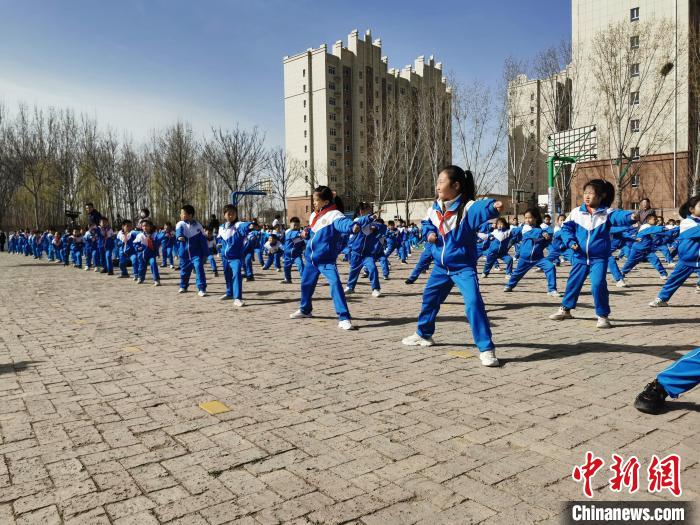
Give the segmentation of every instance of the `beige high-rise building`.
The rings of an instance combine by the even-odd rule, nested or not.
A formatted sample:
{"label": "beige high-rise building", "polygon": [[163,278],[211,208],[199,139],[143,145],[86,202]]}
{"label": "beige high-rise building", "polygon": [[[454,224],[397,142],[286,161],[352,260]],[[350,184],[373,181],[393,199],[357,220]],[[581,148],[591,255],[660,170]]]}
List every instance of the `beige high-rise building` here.
{"label": "beige high-rise building", "polygon": [[[444,135],[439,164],[451,163],[451,115],[450,92],[443,75],[442,64],[419,57],[413,66],[407,66],[400,70],[388,67],[388,59],[381,54],[381,39],[372,40],[369,29],[363,41],[355,30],[349,33],[347,47],[340,41],[335,42],[330,53],[325,44],[298,54],[284,57],[285,146],[288,156],[300,164],[303,174],[290,188],[287,206],[289,216],[300,216],[304,222],[311,211],[311,191],[318,185],[329,185],[343,200],[347,208],[353,207],[361,200],[374,201],[376,183],[369,156],[375,145],[375,129],[388,118],[397,118],[396,112],[399,108],[422,106],[421,98],[429,93],[439,101],[436,108]],[[412,198],[424,198],[434,195],[433,179],[428,162],[424,161],[425,174]],[[403,199],[401,182],[396,182],[389,197]],[[398,153],[400,138],[396,134],[394,150]],[[402,180],[402,173],[397,173],[397,181]]]}
{"label": "beige high-rise building", "polygon": [[[623,157],[623,165],[631,161],[628,177],[623,180],[621,194],[623,207],[635,208],[643,197],[649,197],[656,208],[676,208],[685,200],[694,168],[693,158],[697,147],[697,88],[688,80],[698,73],[697,34],[700,11],[700,3],[695,0],[572,0],[571,64],[565,70],[549,78],[533,80],[521,78],[511,84],[512,104],[509,148],[517,153],[530,148],[522,148],[523,138],[533,136],[534,147],[525,160],[509,166],[509,190],[514,191],[517,183],[533,189],[530,198],[547,194],[547,138],[550,134],[574,128],[596,126],[597,159],[578,162],[570,183],[570,199],[561,206],[565,211],[580,201],[583,184],[593,178],[604,178],[614,183],[618,158]],[[595,65],[604,56],[603,63],[616,63],[610,70],[620,71],[618,84],[622,87],[613,112],[602,95],[605,80],[601,80],[601,68]],[[551,92],[552,80],[561,94],[553,105],[551,98],[541,105],[543,86]],[[521,177],[517,167],[532,164],[532,177]],[[595,47],[602,35],[606,35],[607,48]],[[554,109],[559,119],[546,115]]]}

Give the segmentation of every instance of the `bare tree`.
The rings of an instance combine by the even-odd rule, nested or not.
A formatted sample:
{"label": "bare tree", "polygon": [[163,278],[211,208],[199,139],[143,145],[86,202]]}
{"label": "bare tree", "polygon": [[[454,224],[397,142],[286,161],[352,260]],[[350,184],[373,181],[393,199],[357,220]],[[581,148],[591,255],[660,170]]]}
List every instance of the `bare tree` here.
{"label": "bare tree", "polygon": [[120,208],[127,216],[133,218],[137,217],[138,207],[146,205],[147,191],[150,181],[149,155],[145,148],[141,151],[137,150],[130,138],[125,137],[122,144],[118,160],[117,171],[118,180],[117,185]]}
{"label": "bare tree", "polygon": [[397,127],[398,149],[398,168],[401,181],[404,205],[405,219],[409,220],[410,203],[417,195],[424,181],[426,175],[425,168],[426,155],[423,145],[424,134],[420,133],[418,121],[420,117],[417,105],[417,95],[410,91],[404,95],[400,95],[398,101],[398,107],[396,123]]}
{"label": "bare tree", "polygon": [[173,217],[178,209],[192,200],[197,173],[199,151],[200,147],[193,135],[190,124],[179,121],[176,124],[166,129],[162,134],[154,136],[151,153],[157,176],[156,180],[166,203],[166,214]]}
{"label": "bare tree", "polygon": [[507,121],[503,116],[498,98],[494,96],[490,88],[477,81],[467,85],[452,79],[452,111],[454,126],[454,139],[466,168],[471,171],[474,177],[475,187],[477,195],[489,194],[503,177],[504,169],[500,152],[507,135]]}
{"label": "bare tree", "polygon": [[21,104],[15,123],[8,135],[11,146],[23,173],[21,184],[32,197],[34,216],[34,224],[37,229],[40,225],[40,200],[52,174],[52,161],[55,155],[56,117],[54,110],[50,109],[45,116],[43,111],[35,107],[31,115],[26,106]]}
{"label": "bare tree", "polygon": [[[56,148],[56,155],[54,161],[55,169],[58,175],[59,187],[57,198],[59,207],[75,210],[78,204],[78,196],[80,189],[82,177],[82,173],[80,169],[81,155],[79,126],[72,110],[62,110],[59,114],[59,123],[57,127]],[[60,208],[60,212],[65,211]]]}
{"label": "bare tree", "polygon": [[23,174],[22,165],[13,148],[10,133],[9,124],[7,121],[7,114],[4,106],[0,103],[0,227],[2,226],[4,218],[8,210],[9,205],[22,181]]}
{"label": "bare tree", "polygon": [[257,127],[250,131],[242,130],[237,126],[234,130],[212,129],[212,139],[207,141],[203,149],[203,156],[206,162],[225,183],[231,192],[245,190],[251,185],[255,178],[266,165],[266,152],[264,146],[265,136],[259,132]]}
{"label": "bare tree", "polygon": [[449,146],[452,139],[450,135],[451,105],[451,91],[446,93],[443,84],[437,85],[429,82],[421,87],[421,93],[419,99],[419,116],[418,120],[426,157],[426,162],[432,176],[432,184],[436,185],[440,168],[444,166],[450,148]]}
{"label": "bare tree", "polygon": [[283,148],[277,148],[266,154],[266,172],[270,179],[272,197],[279,199],[283,207],[283,213],[284,222],[287,223],[287,197],[290,187],[296,183],[303,175],[302,169],[299,161],[288,156]]}
{"label": "bare tree", "polygon": [[98,182],[99,186],[105,197],[106,213],[110,220],[114,220],[116,207],[115,190],[117,186],[117,174],[119,145],[113,131],[109,129],[103,133],[98,130],[96,121],[83,116],[82,125],[82,151],[84,163],[92,177]]}
{"label": "bare tree", "polygon": [[374,122],[369,140],[367,158],[368,166],[374,186],[373,198],[376,211],[381,210],[384,202],[388,200],[390,195],[394,192],[397,181],[397,174],[398,160],[396,147],[398,132],[396,105],[390,101],[385,107],[385,111],[381,115],[375,114]]}
{"label": "bare tree", "polygon": [[[596,82],[599,88],[600,105],[605,132],[598,131],[599,148],[602,138],[611,158],[609,167],[616,188],[616,206],[622,207],[623,190],[630,185],[633,177],[637,175],[646,155],[651,155],[658,151],[660,146],[668,141],[673,132],[673,126],[669,125],[672,104],[676,91],[671,72],[675,66],[674,31],[673,23],[666,19],[653,19],[647,22],[612,24],[595,35],[589,57]],[[630,45],[637,39],[638,45]]]}
{"label": "bare tree", "polygon": [[[689,123],[693,123],[689,133],[692,156],[690,160],[690,167],[688,181],[688,197],[700,194],[700,71],[698,67],[690,68],[689,87],[692,95],[689,99],[691,113],[693,116]],[[690,63],[696,64],[700,63],[700,28],[696,27],[690,31],[689,40],[689,54],[688,59]]]}

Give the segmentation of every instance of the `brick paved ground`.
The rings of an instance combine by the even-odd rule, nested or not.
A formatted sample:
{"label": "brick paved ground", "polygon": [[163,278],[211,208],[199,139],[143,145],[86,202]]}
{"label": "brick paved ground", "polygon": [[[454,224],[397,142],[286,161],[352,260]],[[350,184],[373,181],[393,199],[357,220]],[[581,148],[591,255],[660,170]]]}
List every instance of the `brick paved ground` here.
{"label": "brick paved ground", "polygon": [[[513,294],[502,293],[502,274],[494,273],[482,286],[504,367],[486,370],[475,358],[450,357],[449,352],[467,349],[471,341],[459,294],[450,296],[440,315],[435,348],[404,348],[399,340],[414,331],[421,287],[402,284],[408,269],[399,265],[382,298],[372,299],[365,279],[349,301],[359,331],[347,333],[337,329],[326,287],[319,288],[315,320],[291,321],[287,315],[297,308],[298,286],[278,285],[280,274],[269,272],[245,286],[247,305],[239,310],[216,299],[223,289],[223,278],[214,279],[210,297],[177,296],[175,272],[166,270],[161,289],[0,253],[0,523],[210,523],[496,523],[556,521],[563,500],[581,499],[581,488],[571,480],[571,471],[589,449],[610,462],[610,452],[640,456],[644,471],[651,454],[681,453],[683,460],[683,499],[698,500],[700,477],[700,391],[691,392],[660,417],[643,416],[630,406],[635,394],[661,368],[700,342],[699,296],[689,284],[680,290],[667,310],[646,308],[660,281],[646,269],[632,275],[630,290],[612,289],[614,331],[596,331],[588,292],[575,320],[562,325],[545,319],[558,303],[545,294],[542,275],[531,274]],[[222,400],[232,411],[214,416],[197,407],[209,400]],[[596,476],[597,499],[615,499],[605,484],[608,472]],[[634,498],[653,499],[643,488]],[[562,270],[559,282],[562,289],[567,269]]]}

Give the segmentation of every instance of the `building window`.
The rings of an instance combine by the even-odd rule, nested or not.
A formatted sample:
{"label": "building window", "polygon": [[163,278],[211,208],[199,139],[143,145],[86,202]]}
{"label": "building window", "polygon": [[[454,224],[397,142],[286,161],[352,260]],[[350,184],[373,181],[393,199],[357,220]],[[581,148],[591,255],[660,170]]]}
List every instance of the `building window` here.
{"label": "building window", "polygon": [[303,92],[306,92],[306,84],[303,84],[302,89],[303,87]]}
{"label": "building window", "polygon": [[328,69],[328,73],[331,75],[335,75],[336,73],[335,67],[331,66],[329,66]]}
{"label": "building window", "polygon": [[335,159],[331,159],[330,162],[330,166],[332,167],[336,167],[337,165],[337,163]]}
{"label": "building window", "polygon": [[359,79],[362,79],[363,77],[363,73],[361,70],[359,73]]}
{"label": "building window", "polygon": [[306,154],[308,150],[308,146],[306,144],[304,147],[304,151]]}
{"label": "building window", "polygon": [[303,107],[306,108],[307,102],[304,98],[303,103]]}
{"label": "building window", "polygon": [[631,49],[638,49],[639,47],[639,36],[637,35],[635,35],[630,37],[630,45]]}
{"label": "building window", "polygon": [[633,132],[639,132],[640,130],[640,120],[638,119],[631,119],[630,122],[630,130]]}
{"label": "building window", "polygon": [[302,69],[302,77],[305,78],[305,76],[306,70],[304,69]]}
{"label": "building window", "polygon": [[[310,212],[309,211],[309,207],[307,205],[305,208],[306,213]],[[306,192],[307,194],[306,196],[308,196],[308,191]]]}
{"label": "building window", "polygon": [[332,143],[329,147],[331,151],[337,151],[337,147],[336,144]]}
{"label": "building window", "polygon": [[352,164],[353,163],[349,160],[347,160],[346,159],[345,164],[346,167],[350,167]]}
{"label": "building window", "polygon": [[534,126],[534,120],[530,120],[530,126]]}
{"label": "building window", "polygon": [[534,111],[535,108],[531,106],[530,110],[531,108],[531,114],[535,112]]}
{"label": "building window", "polygon": [[531,98],[530,98],[532,102],[534,99],[534,93],[531,93]]}
{"label": "building window", "polygon": [[363,103],[361,100],[359,103],[359,108],[362,109],[363,107]]}
{"label": "building window", "polygon": [[330,113],[329,115],[329,119],[333,121],[337,120],[336,119],[336,114],[334,113]]}
{"label": "building window", "polygon": [[637,91],[633,91],[635,92],[630,92],[630,105],[638,105],[639,103],[639,92]]}
{"label": "building window", "polygon": [[336,136],[336,128],[330,128],[330,135],[332,136]]}
{"label": "building window", "polygon": [[351,147],[350,145],[346,145],[345,148],[345,152],[351,152]]}
{"label": "building window", "polygon": [[631,149],[631,157],[633,160],[637,160],[640,159],[639,147],[634,147],[632,148]]}
{"label": "building window", "polygon": [[307,135],[307,130],[304,130],[304,136],[306,139]]}
{"label": "building window", "polygon": [[630,76],[633,77],[637,77],[640,75],[639,68],[639,63],[635,63],[630,65]]}
{"label": "building window", "polygon": [[334,98],[329,98],[329,105],[334,106],[336,105],[336,99]]}
{"label": "building window", "polygon": [[379,81],[379,77],[377,76],[375,76],[375,83],[378,83]]}
{"label": "building window", "polygon": [[350,90],[350,85],[346,83],[344,85],[344,90],[345,92],[349,92]]}
{"label": "building window", "polygon": [[400,88],[400,94],[403,95],[405,94],[405,90],[404,88]]}
{"label": "building window", "polygon": [[335,83],[329,83],[328,85],[328,89],[334,91],[336,88]]}
{"label": "building window", "polygon": [[638,174],[634,174],[631,178],[631,186],[634,187],[638,187],[639,185],[639,176]]}
{"label": "building window", "polygon": [[363,123],[363,118],[364,117],[360,116],[360,123]]}
{"label": "building window", "polygon": [[359,93],[362,94],[363,92],[363,88],[361,85],[359,88]]}
{"label": "building window", "polygon": [[307,115],[304,115],[303,118],[303,122],[306,122],[307,120]]}
{"label": "building window", "polygon": [[308,160],[305,160],[304,163],[305,168],[308,168]]}
{"label": "building window", "polygon": [[630,9],[630,21],[638,21],[639,19],[639,7],[635,7]]}

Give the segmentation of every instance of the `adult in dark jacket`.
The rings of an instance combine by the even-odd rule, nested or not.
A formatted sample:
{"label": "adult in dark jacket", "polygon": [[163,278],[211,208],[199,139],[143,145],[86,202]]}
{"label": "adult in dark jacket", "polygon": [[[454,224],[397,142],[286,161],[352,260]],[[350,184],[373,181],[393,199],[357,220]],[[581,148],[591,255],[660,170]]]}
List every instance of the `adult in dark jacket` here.
{"label": "adult in dark jacket", "polygon": [[99,211],[95,209],[92,203],[85,203],[85,212],[88,218],[88,226],[98,226],[100,221],[102,217]]}

